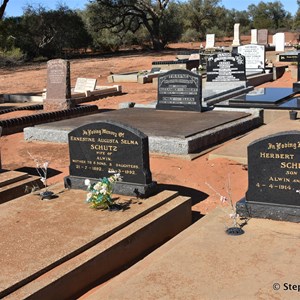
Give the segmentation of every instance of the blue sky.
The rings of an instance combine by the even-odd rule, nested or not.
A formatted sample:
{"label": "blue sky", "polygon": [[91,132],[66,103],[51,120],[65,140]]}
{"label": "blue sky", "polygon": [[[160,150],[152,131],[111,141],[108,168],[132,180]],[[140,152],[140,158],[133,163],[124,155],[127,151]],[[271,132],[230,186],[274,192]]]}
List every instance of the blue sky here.
{"label": "blue sky", "polygon": [[[48,9],[55,9],[59,3],[63,3],[72,9],[83,9],[89,1],[87,0],[63,0],[59,1],[39,0],[32,1],[26,0],[9,0],[6,10],[6,16],[19,16],[23,14],[23,7],[26,7],[28,3],[35,5],[40,4]],[[247,10],[247,7],[251,4],[257,4],[262,0],[222,0],[222,5],[229,9],[243,10]],[[293,16],[298,8],[296,0],[282,0],[281,2],[283,5],[285,10],[289,11]],[[264,0],[264,2],[272,2],[275,0]]]}
{"label": "blue sky", "polygon": [[[247,9],[250,4],[254,4],[255,5],[262,1],[262,0],[222,0],[222,5],[226,7],[228,9],[235,9],[239,11],[242,10],[247,10]],[[298,8],[297,1],[298,0],[278,0],[282,3],[285,10],[291,12],[292,15],[296,15],[295,14]],[[267,3],[270,2],[275,2],[275,0],[263,0],[263,2]]]}

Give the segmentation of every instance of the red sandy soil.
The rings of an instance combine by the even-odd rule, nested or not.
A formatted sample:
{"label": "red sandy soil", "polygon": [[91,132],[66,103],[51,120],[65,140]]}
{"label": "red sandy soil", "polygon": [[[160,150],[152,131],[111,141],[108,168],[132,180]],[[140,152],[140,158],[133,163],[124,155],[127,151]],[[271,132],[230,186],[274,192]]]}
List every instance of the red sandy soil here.
{"label": "red sandy soil", "polygon": [[[181,194],[193,196],[194,202],[194,209],[204,215],[217,206],[224,205],[219,201],[220,195],[228,196],[228,189],[234,202],[238,201],[244,196],[247,189],[247,171],[244,166],[226,159],[220,159],[208,160],[208,153],[192,161],[176,157],[155,155],[150,155],[150,162],[153,179],[160,184],[171,185],[167,189],[179,190]],[[44,161],[50,160],[50,177],[54,169],[60,173],[49,178],[48,184],[62,182],[64,176],[68,175],[69,159],[68,148],[67,144],[60,144],[40,142],[26,142],[23,138],[23,132],[1,137],[1,146],[2,168],[12,170],[28,167],[34,168],[35,164],[28,153]],[[164,60],[174,60],[176,55],[176,47],[199,49],[200,43],[188,43],[190,44],[172,45],[172,49],[161,52],[146,52],[133,54],[71,60],[71,82],[74,87],[77,77],[97,78],[97,84],[107,86],[107,76],[113,73],[147,70],[151,69],[151,61]],[[36,92],[42,91],[46,86],[46,62],[0,70],[0,94],[6,94]],[[151,83],[142,85],[137,83],[121,83],[124,94],[120,96],[107,97],[90,103],[102,108],[118,108],[119,103],[125,102],[148,103],[154,101],[157,97],[157,90]],[[265,86],[291,87],[295,79],[291,77],[291,72],[287,71],[284,76],[275,82],[262,85]],[[38,112],[22,112],[14,112],[0,116],[5,119]],[[208,187],[207,183],[213,187],[215,191]],[[228,178],[230,178],[229,189],[228,186]]]}

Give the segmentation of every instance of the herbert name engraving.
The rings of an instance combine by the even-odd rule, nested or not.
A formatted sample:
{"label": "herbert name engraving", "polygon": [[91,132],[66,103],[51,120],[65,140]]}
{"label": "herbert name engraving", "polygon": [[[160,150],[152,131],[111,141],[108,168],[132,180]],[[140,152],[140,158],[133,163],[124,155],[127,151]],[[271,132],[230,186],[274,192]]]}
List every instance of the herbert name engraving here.
{"label": "herbert name engraving", "polygon": [[248,164],[249,186],[246,196],[246,200],[248,201],[287,205],[300,206],[300,132],[290,132],[286,133],[281,133],[256,141],[248,146]]}

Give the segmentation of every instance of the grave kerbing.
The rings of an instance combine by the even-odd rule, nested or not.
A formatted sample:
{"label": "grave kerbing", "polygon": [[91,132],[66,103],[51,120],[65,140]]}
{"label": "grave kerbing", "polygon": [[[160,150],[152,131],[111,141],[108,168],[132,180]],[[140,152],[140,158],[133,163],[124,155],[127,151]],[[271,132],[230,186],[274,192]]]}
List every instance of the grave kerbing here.
{"label": "grave kerbing", "polygon": [[145,134],[138,130],[129,126],[111,121],[104,121],[102,122],[90,123],[77,128],[70,132],[68,136],[70,157],[70,175],[65,178],[65,186],[74,189],[84,189],[88,188],[84,184],[84,179],[89,179],[92,183],[97,182],[99,178],[108,177],[115,173],[120,173],[123,179],[121,182],[117,182],[115,186],[114,193],[122,195],[126,195],[143,197],[148,197],[156,192],[157,184],[152,179],[149,162],[149,151],[148,138]]}
{"label": "grave kerbing", "polygon": [[243,217],[253,217],[295,222],[300,222],[300,181],[299,177],[300,167],[300,131],[291,131],[275,134],[255,141],[248,146],[248,189],[245,199],[240,200],[236,205],[237,213]]}

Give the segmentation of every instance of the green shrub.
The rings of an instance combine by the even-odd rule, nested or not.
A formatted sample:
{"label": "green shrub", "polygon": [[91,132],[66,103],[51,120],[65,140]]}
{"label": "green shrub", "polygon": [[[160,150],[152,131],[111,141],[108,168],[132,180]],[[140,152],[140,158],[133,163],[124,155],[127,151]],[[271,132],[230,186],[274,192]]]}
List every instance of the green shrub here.
{"label": "green shrub", "polygon": [[11,50],[7,50],[7,51],[0,50],[0,66],[4,66],[15,65],[19,64],[23,62],[25,57],[21,50],[18,48],[12,48]]}

